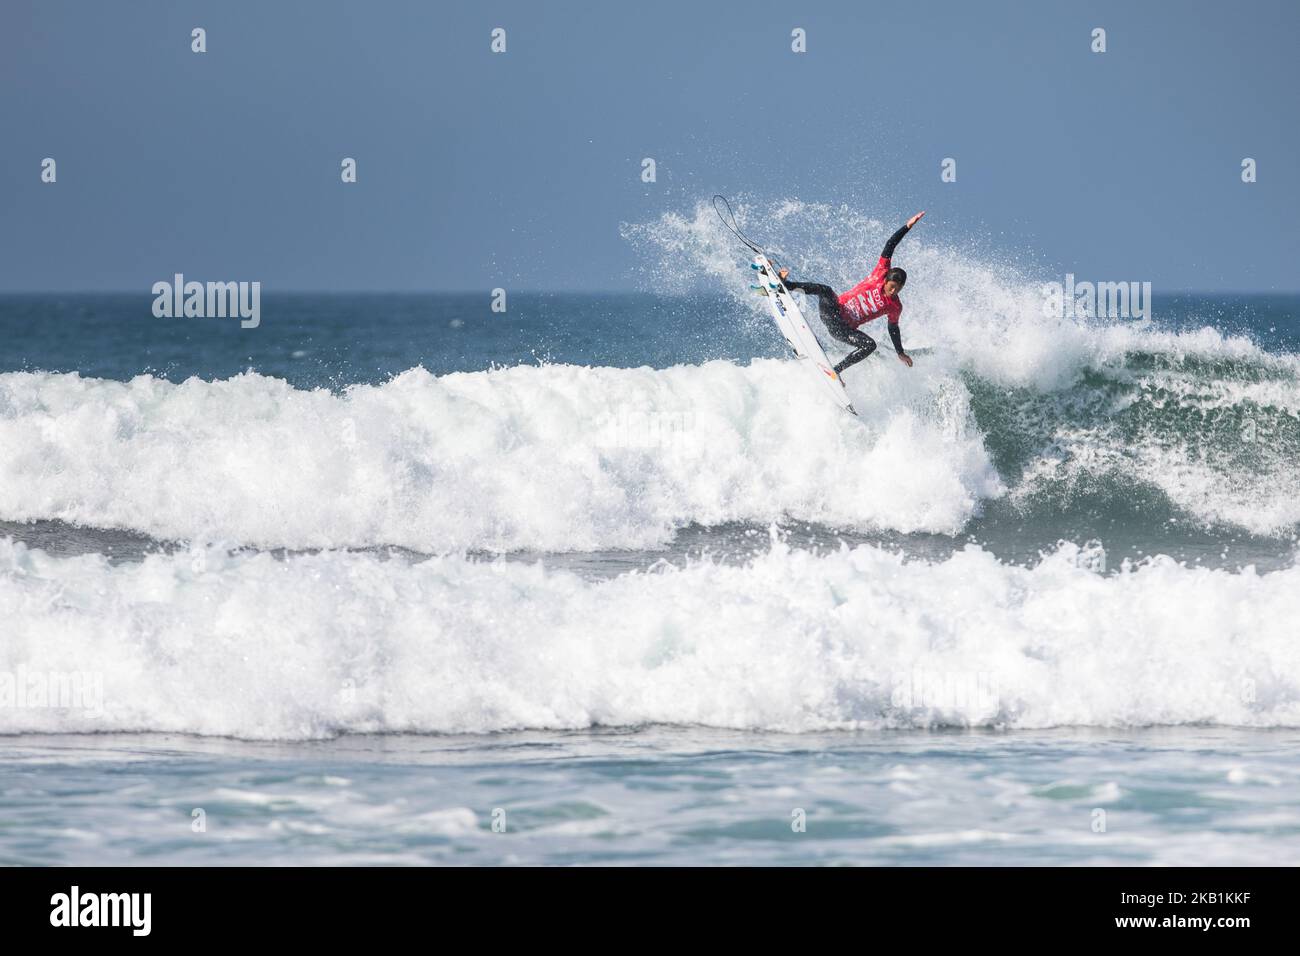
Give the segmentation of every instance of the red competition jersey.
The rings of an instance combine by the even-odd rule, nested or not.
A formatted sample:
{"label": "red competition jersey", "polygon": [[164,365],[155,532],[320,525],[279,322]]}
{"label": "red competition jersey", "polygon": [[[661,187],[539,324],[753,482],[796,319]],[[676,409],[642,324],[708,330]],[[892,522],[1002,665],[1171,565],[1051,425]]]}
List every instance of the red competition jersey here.
{"label": "red competition jersey", "polygon": [[898,296],[887,296],[883,288],[886,274],[890,267],[890,257],[881,257],[873,271],[864,279],[847,292],[838,297],[842,315],[847,324],[855,328],[886,314],[890,324],[897,324],[903,308]]}

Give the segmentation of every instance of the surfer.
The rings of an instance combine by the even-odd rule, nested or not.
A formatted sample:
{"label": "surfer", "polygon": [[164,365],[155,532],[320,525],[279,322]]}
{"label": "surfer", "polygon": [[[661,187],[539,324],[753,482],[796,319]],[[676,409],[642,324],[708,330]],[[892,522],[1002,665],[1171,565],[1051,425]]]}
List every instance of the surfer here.
{"label": "surfer", "polygon": [[891,267],[891,258],[896,246],[912,227],[926,214],[922,211],[911,218],[888,239],[877,264],[872,273],[843,295],[837,295],[831,287],[823,284],[788,280],[788,268],[779,269],[778,275],[788,289],[801,291],[817,298],[820,317],[831,335],[839,341],[854,347],[853,351],[833,368],[837,374],[868,357],[876,348],[876,341],[860,329],[862,325],[883,315],[888,316],[888,331],[899,360],[911,368],[913,359],[905,353],[898,324],[902,309],[898,294],[908,277],[902,268]]}

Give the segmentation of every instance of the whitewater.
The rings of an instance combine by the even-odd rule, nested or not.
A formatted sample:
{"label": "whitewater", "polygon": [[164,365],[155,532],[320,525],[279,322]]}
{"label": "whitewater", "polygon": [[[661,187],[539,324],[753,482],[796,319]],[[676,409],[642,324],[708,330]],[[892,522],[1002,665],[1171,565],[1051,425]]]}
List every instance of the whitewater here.
{"label": "whitewater", "polygon": [[594,581],[542,564],[329,552],[286,557],[209,548],[115,564],[98,555],[57,558],[0,540],[0,618],[6,622],[0,672],[98,672],[104,679],[103,709],[0,707],[0,733],[168,731],[262,739],[310,739],[346,733],[454,733],[670,724],[787,732],[926,727],[1048,728],[1205,724],[1291,728],[1300,724],[1299,568],[1263,574],[1187,568],[1164,558],[1102,576],[1097,553],[1066,545],[1033,568],[1005,565],[974,545],[939,563],[918,562],[867,545],[818,556],[774,539],[767,551],[742,566],[702,561]]}
{"label": "whitewater", "polygon": [[126,528],[166,539],[218,540],[269,547],[348,547],[395,544],[421,551],[643,548],[665,543],[683,523],[766,522],[788,517],[847,528],[872,526],[956,532],[985,499],[1003,491],[977,436],[954,434],[925,378],[906,381],[915,411],[899,408],[886,422],[863,425],[831,415],[794,363],[762,359],[746,367],[720,362],[658,370],[528,366],[436,377],[416,368],[380,386],[354,386],[341,393],[295,390],[279,380],[250,373],[228,381],[172,383],[145,376],[123,383],[35,372],[0,375],[0,442],[10,450],[0,467],[4,519],[55,519],[88,526]]}
{"label": "whitewater", "polygon": [[[689,523],[804,521],[839,530],[958,533],[991,502],[1010,494],[1019,506],[1067,507],[1070,495],[1090,480],[1142,487],[1164,498],[1155,510],[1176,511],[1203,525],[1228,524],[1259,535],[1292,536],[1300,518],[1300,478],[1292,466],[1299,437],[1300,373],[1293,359],[1264,355],[1247,343],[1210,332],[1145,334],[1118,328],[1113,338],[1139,338],[1140,356],[1074,370],[1084,387],[1001,386],[926,355],[913,371],[887,364],[848,382],[853,400],[868,410],[861,421],[828,413],[814,383],[793,361],[711,362],[660,369],[534,365],[437,376],[417,367],[381,384],[304,390],[253,371],[225,380],[172,382],[144,374],[123,382],[47,372],[0,373],[0,520],[56,520],[87,527],[128,529],[161,539],[293,548],[400,546],[423,552],[656,548]],[[1208,378],[1205,369],[1235,369],[1234,378]]]}

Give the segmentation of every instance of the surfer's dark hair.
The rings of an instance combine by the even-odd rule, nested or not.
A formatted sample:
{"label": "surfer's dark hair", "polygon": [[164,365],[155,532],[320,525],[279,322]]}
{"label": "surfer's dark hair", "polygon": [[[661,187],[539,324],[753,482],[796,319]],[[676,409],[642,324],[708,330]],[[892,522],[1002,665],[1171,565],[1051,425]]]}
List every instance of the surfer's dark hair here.
{"label": "surfer's dark hair", "polygon": [[885,281],[892,281],[897,283],[900,289],[906,284],[907,275],[904,269],[895,267],[888,270],[885,276]]}

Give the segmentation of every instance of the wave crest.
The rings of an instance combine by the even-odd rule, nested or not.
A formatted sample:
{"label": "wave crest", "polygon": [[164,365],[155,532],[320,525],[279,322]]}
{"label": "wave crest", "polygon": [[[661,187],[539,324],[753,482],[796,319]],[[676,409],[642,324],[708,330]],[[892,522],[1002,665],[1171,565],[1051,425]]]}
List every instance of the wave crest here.
{"label": "wave crest", "polygon": [[95,673],[103,679],[100,711],[0,706],[0,732],[153,731],[301,740],[347,732],[481,732],[660,723],[787,731],[896,727],[1015,727],[1208,724],[1300,726],[1300,648],[1294,640],[1300,567],[1262,574],[1191,569],[1161,558],[1107,577],[1095,573],[1101,554],[1067,544],[1033,569],[1004,564],[974,545],[942,562],[909,561],[870,545],[818,556],[777,543],[743,567],[703,561],[595,582],[536,564],[440,557],[419,561],[337,551],[288,557],[200,549],[116,566],[99,556],[57,559],[0,538],[0,613],[9,633],[0,648],[0,674]]}

